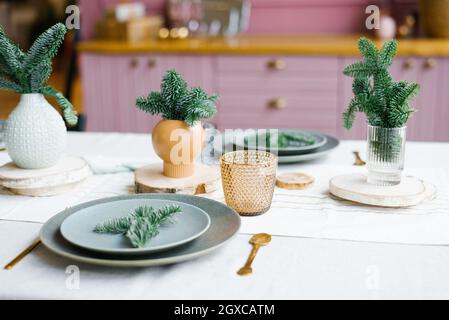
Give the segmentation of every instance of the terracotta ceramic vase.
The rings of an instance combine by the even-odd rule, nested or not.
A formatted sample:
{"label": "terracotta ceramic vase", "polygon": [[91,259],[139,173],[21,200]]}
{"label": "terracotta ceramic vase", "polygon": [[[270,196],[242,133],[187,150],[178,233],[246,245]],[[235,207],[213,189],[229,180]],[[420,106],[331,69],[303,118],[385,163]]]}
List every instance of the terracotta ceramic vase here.
{"label": "terracotta ceramic vase", "polygon": [[190,128],[184,121],[176,120],[162,120],[154,127],[152,137],[153,147],[155,151],[164,162],[163,169],[163,174],[168,177],[177,178],[185,178],[193,175],[195,171],[195,166],[194,162],[197,156],[201,153],[203,146],[203,138],[204,132],[200,122]]}

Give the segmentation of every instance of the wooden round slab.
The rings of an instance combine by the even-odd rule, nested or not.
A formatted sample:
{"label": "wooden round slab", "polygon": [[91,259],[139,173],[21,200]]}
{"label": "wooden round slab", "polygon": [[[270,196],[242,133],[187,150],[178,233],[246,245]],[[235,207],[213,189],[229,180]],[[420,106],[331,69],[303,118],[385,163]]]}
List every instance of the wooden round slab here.
{"label": "wooden round slab", "polygon": [[334,177],[330,181],[330,193],[340,198],[360,203],[374,206],[391,207],[405,207],[417,205],[423,201],[432,198],[436,193],[436,187],[429,183],[424,182],[416,177],[404,176],[400,184],[395,186],[376,186],[367,183],[366,175],[361,174],[347,174]]}
{"label": "wooden round slab", "polygon": [[162,164],[153,164],[140,168],[135,171],[135,189],[136,193],[171,193],[193,195],[208,193],[215,191],[220,187],[220,173],[218,168],[204,165],[202,164],[196,164],[195,173],[192,177],[184,178],[171,178],[167,177],[162,174]]}
{"label": "wooden round slab", "polygon": [[313,177],[303,173],[297,172],[287,172],[289,173],[284,173],[278,176],[276,180],[276,186],[280,187],[280,188],[296,190],[299,189],[304,189],[311,186],[314,182],[315,179]]}
{"label": "wooden round slab", "polygon": [[12,162],[0,167],[0,185],[16,194],[30,196],[49,196],[67,192],[91,175],[91,171],[89,166],[83,158],[75,157],[64,157],[55,166],[43,169],[23,169],[18,167]]}

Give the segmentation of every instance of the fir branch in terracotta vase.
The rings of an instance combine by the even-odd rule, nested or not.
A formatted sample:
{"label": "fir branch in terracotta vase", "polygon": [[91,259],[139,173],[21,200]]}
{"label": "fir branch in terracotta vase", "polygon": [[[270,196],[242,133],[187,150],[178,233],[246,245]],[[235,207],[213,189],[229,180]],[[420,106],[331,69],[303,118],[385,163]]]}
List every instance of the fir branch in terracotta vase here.
{"label": "fir branch in terracotta vase", "polygon": [[173,178],[186,178],[194,175],[195,171],[195,160],[201,152],[204,145],[204,132],[200,120],[213,117],[217,111],[215,105],[218,95],[209,95],[202,89],[198,87],[189,88],[186,82],[179,73],[174,70],[168,70],[162,80],[159,93],[158,91],[150,92],[148,96],[137,98],[136,105],[139,109],[153,115],[160,115],[163,119],[157,123],[153,129],[152,134],[153,147],[156,153],[163,161],[163,174],[168,177]]}
{"label": "fir branch in terracotta vase", "polygon": [[208,95],[200,87],[189,88],[185,80],[174,70],[168,70],[162,80],[160,92],[151,92],[148,96],[137,98],[136,104],[139,109],[147,113],[154,115],[160,115],[163,119],[170,120],[178,120],[185,121],[190,127],[199,121],[203,119],[207,119],[213,117],[217,112],[215,104],[218,99],[218,95]]}

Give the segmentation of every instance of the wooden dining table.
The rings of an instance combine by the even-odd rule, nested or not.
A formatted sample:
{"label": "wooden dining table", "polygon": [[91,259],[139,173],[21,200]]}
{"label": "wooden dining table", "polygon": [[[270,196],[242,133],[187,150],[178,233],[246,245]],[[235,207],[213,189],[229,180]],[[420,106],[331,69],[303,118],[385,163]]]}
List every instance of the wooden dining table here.
{"label": "wooden dining table", "polygon": [[[116,268],[90,265],[58,256],[41,244],[10,270],[0,269],[0,299],[313,299],[317,298],[328,299],[420,299],[449,298],[449,242],[428,240],[424,243],[409,243],[394,238],[390,241],[376,241],[370,238],[363,241],[340,237],[313,236],[306,233],[299,234],[278,232],[269,225],[250,217],[242,217],[242,230],[229,243],[210,254],[201,258],[173,265],[143,268]],[[6,190],[0,188],[0,266],[5,265],[36,239],[43,224],[50,217],[58,212],[60,206],[73,204],[75,195],[84,195],[75,202],[85,201],[95,198],[132,193],[133,172],[122,172],[103,175],[108,178],[104,192],[93,194],[95,190],[42,199],[30,198],[11,194]],[[68,133],[68,153],[86,158],[100,156],[107,158],[125,157],[148,162],[159,161],[151,147],[151,137],[147,134],[85,133]],[[436,169],[449,181],[449,143],[417,142],[407,142],[406,167]],[[317,168],[335,166],[352,170],[354,161],[353,151],[359,151],[363,159],[365,150],[365,141],[342,141],[339,147],[326,157],[306,164],[292,164],[279,167],[279,172],[302,171],[320,176]],[[253,275],[242,277],[236,273],[244,264],[251,249],[249,241],[254,231],[272,233],[272,241],[260,250],[253,264]],[[262,219],[287,219],[275,205]],[[10,161],[6,152],[0,152],[0,165]],[[442,216],[449,215],[449,207],[439,209],[435,215]],[[436,233],[449,229],[449,224],[440,226]],[[296,223],[301,230],[300,220],[291,219],[291,224]],[[331,215],[334,221],[345,214]]]}

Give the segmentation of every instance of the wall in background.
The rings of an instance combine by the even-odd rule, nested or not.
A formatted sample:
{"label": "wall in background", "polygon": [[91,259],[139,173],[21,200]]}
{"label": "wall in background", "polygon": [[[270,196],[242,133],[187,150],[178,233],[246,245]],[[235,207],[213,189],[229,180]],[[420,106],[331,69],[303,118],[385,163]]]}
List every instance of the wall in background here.
{"label": "wall in background", "polygon": [[[83,39],[90,39],[94,37],[95,31],[95,25],[97,21],[101,19],[104,15],[105,9],[110,6],[123,2],[120,0],[78,0],[78,4],[81,10],[81,35]],[[145,3],[147,7],[147,13],[152,14],[162,13],[164,9],[165,4],[165,0],[140,0],[139,2]]]}
{"label": "wall in background", "polygon": [[[366,6],[380,1],[366,0],[251,0],[252,6],[251,20],[248,33],[252,34],[263,33],[284,33],[288,34],[297,33],[311,34],[326,33],[358,33],[363,32]],[[79,0],[82,12],[82,35],[85,40],[93,37],[95,28],[95,22],[103,16],[105,8],[120,2],[120,0]],[[393,10],[397,15],[407,14],[412,10],[416,10],[416,0],[390,0]],[[164,8],[165,0],[139,0],[147,4],[149,13],[162,13]]]}

